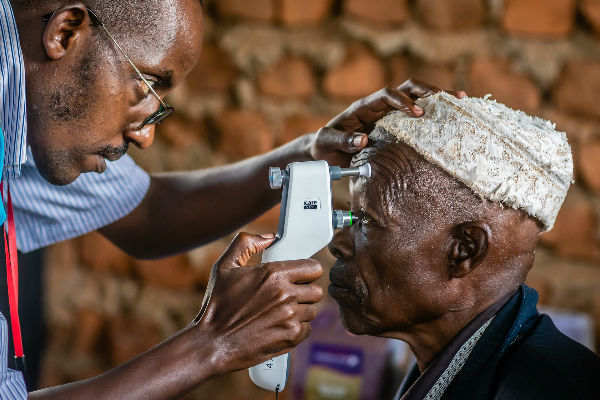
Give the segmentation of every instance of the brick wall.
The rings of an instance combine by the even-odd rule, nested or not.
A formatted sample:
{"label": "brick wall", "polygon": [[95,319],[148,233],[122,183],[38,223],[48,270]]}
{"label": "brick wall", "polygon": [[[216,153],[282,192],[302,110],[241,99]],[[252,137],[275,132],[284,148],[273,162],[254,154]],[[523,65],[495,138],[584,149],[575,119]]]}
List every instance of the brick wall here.
{"label": "brick wall", "polygon": [[[184,84],[168,98],[178,112],[159,128],[155,145],[146,151],[131,151],[140,164],[149,171],[188,169],[221,164],[264,152],[303,133],[317,129],[351,101],[387,85],[400,83],[410,76],[450,89],[463,89],[473,96],[489,93],[506,104],[552,120],[567,133],[574,152],[576,179],[552,232],[542,235],[535,265],[528,282],[539,290],[543,303],[583,311],[594,316],[600,334],[600,0],[206,0],[205,43],[201,61]],[[210,267],[228,242],[228,238],[186,254],[155,262],[133,260],[96,233],[52,247],[48,253],[47,288],[48,315],[51,332],[44,371],[45,386],[94,375],[141,352],[190,322],[199,307]],[[203,391],[215,399],[273,397],[254,389],[243,371],[208,385]],[[245,229],[254,232],[276,229],[277,210],[273,210]],[[330,258],[323,252],[321,259],[330,264]]]}

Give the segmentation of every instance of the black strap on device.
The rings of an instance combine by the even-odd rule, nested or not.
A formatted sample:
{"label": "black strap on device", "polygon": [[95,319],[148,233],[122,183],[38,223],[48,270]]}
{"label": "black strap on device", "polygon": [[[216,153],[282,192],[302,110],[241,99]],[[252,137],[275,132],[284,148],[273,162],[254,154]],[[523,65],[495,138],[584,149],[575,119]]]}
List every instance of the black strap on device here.
{"label": "black strap on device", "polygon": [[25,356],[24,355],[21,357],[16,357],[15,355],[15,366],[18,371],[22,372],[22,374],[27,387],[30,387],[26,384],[31,383],[28,381],[28,377],[26,365]]}

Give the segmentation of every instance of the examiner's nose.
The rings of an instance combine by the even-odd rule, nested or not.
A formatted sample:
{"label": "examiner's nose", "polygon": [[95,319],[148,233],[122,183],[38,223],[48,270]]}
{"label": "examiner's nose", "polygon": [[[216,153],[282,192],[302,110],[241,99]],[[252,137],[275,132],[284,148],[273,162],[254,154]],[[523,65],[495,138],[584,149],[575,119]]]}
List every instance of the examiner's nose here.
{"label": "examiner's nose", "polygon": [[329,243],[328,248],[330,252],[335,258],[340,259],[350,257],[352,254],[352,244],[349,233],[349,228],[344,228],[337,232],[334,236],[333,240]]}
{"label": "examiner's nose", "polygon": [[135,144],[138,148],[143,149],[148,148],[153,143],[155,130],[155,125],[147,125],[140,129],[135,128],[126,130],[124,134],[125,141]]}

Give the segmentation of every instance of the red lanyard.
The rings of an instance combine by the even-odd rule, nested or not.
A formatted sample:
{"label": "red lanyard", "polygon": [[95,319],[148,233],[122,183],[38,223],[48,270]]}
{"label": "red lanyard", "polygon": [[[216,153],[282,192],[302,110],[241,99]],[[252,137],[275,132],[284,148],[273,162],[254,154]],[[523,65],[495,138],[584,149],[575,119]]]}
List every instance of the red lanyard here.
{"label": "red lanyard", "polygon": [[[18,312],[18,264],[15,226],[13,209],[9,183],[6,180],[7,192],[7,218],[4,224],[4,238],[6,261],[7,284],[8,288],[9,302],[12,332],[15,354],[15,358],[22,359],[24,355],[21,334],[20,322]],[[0,193],[4,198],[3,187],[3,183],[0,183]]]}

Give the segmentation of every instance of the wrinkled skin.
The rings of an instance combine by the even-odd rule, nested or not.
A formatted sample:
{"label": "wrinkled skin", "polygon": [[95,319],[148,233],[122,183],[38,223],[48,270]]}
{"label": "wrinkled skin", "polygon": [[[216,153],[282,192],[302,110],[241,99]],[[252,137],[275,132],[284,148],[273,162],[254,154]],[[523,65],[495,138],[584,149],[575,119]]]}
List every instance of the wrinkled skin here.
{"label": "wrinkled skin", "polygon": [[470,190],[437,167],[427,162],[410,147],[402,143],[382,142],[361,153],[353,162],[359,165],[369,160],[373,168],[373,178],[353,180],[351,187],[351,209],[362,217],[360,222],[338,232],[330,245],[330,250],[337,260],[330,272],[329,293],[338,303],[344,324],[350,332],[400,339],[410,344],[422,371],[445,345],[473,318],[507,293],[511,293],[523,282],[532,262],[539,229],[538,224],[524,213],[489,202],[482,202]]}

